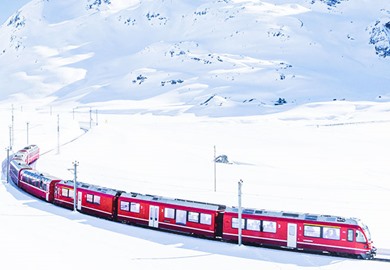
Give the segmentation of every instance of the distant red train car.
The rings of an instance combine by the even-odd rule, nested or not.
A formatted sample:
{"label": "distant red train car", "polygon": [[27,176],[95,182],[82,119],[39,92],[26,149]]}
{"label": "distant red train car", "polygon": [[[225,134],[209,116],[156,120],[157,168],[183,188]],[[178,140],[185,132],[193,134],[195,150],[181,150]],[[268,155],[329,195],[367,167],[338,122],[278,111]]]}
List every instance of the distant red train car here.
{"label": "distant red train car", "polygon": [[28,154],[26,151],[21,151],[21,150],[17,152],[12,156],[12,160],[17,160],[19,161],[27,164],[28,156],[27,158]]}
{"label": "distant red train car", "polygon": [[[117,200],[121,193],[121,191],[88,184],[80,182],[77,182],[77,210],[84,213],[109,219],[113,219],[116,217],[117,207]],[[57,182],[54,198],[54,204],[71,209],[74,207],[74,182],[71,180]]]}
{"label": "distant red train car", "polygon": [[[242,242],[247,243],[261,245],[273,246],[292,249],[325,252],[340,255],[346,255],[359,256],[365,259],[371,259],[375,254],[376,250],[372,245],[371,237],[368,228],[357,219],[349,218],[348,219],[335,216],[280,212],[275,212],[263,210],[249,209],[244,209],[242,213],[241,225],[242,231]],[[238,237],[238,208],[227,208],[224,214],[223,229],[223,238],[227,240],[232,240],[237,241]]]}
{"label": "distant red train car", "polygon": [[222,232],[221,226],[217,226],[218,223],[222,223],[222,213],[224,206],[212,204],[191,201],[176,199],[171,199],[158,196],[146,195],[135,193],[122,193],[118,201],[118,209],[117,220],[126,223],[130,223],[184,233],[211,238],[221,236]]}
{"label": "distant red train car", "polygon": [[25,170],[31,170],[31,167],[22,160],[18,159],[14,159],[10,161],[9,172],[11,180],[15,183],[15,185],[19,186],[19,180],[21,176],[21,172]]}
{"label": "distant red train car", "polygon": [[15,158],[19,156],[23,156],[24,154],[24,159],[27,164],[31,164],[36,161],[39,157],[39,155],[40,151],[38,146],[36,145],[29,145],[20,150],[15,154]]}
{"label": "distant red train car", "polygon": [[49,202],[53,202],[54,196],[55,184],[62,180],[58,178],[32,169],[25,169],[20,172],[19,185],[20,188],[33,195]]}

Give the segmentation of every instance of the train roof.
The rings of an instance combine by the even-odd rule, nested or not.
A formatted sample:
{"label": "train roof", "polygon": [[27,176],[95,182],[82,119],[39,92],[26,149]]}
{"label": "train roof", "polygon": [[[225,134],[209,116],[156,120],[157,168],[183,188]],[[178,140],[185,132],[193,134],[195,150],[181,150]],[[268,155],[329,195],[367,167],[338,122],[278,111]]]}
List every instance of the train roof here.
{"label": "train roof", "polygon": [[49,182],[55,180],[61,180],[60,178],[53,176],[47,173],[36,171],[38,170],[30,169],[32,170],[27,170],[23,172],[23,174],[28,175],[45,182]]}
{"label": "train roof", "polygon": [[13,167],[24,168],[28,168],[32,169],[30,165],[29,165],[23,160],[16,158],[17,159],[12,159],[10,162],[10,163]]}
{"label": "train roof", "polygon": [[145,194],[143,194],[131,192],[132,193],[125,193],[121,194],[121,197],[134,198],[141,200],[153,202],[157,202],[162,203],[175,205],[180,206],[184,206],[188,207],[199,208],[216,211],[217,210],[221,210],[226,208],[226,206],[222,205],[215,204],[209,203],[186,200],[174,198],[169,198],[160,196]]}
{"label": "train roof", "polygon": [[[118,192],[121,193],[125,191],[116,190],[111,188],[109,188],[103,187],[82,182],[77,181],[77,188],[80,188],[89,190],[100,193],[112,195],[114,196],[118,194]],[[72,187],[74,186],[74,181],[72,180],[64,180],[59,183],[61,184],[68,185]]]}
{"label": "train roof", "polygon": [[[356,218],[347,218],[338,216],[330,215],[324,215],[304,213],[299,213],[279,211],[272,211],[261,209],[262,210],[256,209],[242,208],[242,213],[245,214],[274,217],[285,218],[293,219],[304,220],[308,222],[313,221],[324,222],[335,223],[339,223],[353,225],[360,225],[360,220]],[[231,212],[238,213],[238,208],[234,207],[228,207],[225,212]]]}
{"label": "train roof", "polygon": [[36,149],[39,147],[36,145],[29,145],[25,147],[22,149],[28,150],[32,149]]}
{"label": "train roof", "polygon": [[14,159],[20,158],[21,157],[25,158],[27,156],[27,152],[25,151],[19,151],[15,153],[12,157]]}

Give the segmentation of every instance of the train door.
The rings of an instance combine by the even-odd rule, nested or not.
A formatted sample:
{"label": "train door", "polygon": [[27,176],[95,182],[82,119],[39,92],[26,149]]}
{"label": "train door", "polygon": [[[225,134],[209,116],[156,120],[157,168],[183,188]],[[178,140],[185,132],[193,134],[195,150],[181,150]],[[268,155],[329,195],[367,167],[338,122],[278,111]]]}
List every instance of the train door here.
{"label": "train door", "polygon": [[78,193],[77,196],[77,210],[81,211],[82,203],[82,192],[80,191],[76,192]]}
{"label": "train door", "polygon": [[149,227],[153,227],[158,228],[159,216],[159,207],[157,206],[150,205],[149,212]]}
{"label": "train door", "polygon": [[288,222],[287,237],[287,247],[292,248],[296,248],[297,246],[297,224],[289,223]]}

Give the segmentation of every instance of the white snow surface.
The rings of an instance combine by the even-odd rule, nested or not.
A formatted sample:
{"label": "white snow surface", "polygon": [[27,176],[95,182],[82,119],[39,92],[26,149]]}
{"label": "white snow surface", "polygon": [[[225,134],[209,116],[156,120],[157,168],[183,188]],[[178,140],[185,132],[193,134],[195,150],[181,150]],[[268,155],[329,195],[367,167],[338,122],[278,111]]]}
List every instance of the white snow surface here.
{"label": "white snow surface", "polygon": [[[0,28],[0,155],[4,166],[12,118],[14,123],[13,152],[27,145],[27,121],[29,144],[38,144],[43,155],[35,165],[38,170],[66,179],[73,179],[72,162],[79,161],[78,179],[84,182],[122,190],[236,206],[237,202],[237,181],[243,180],[243,206],[250,208],[356,217],[369,226],[375,246],[390,256],[388,216],[390,208],[389,155],[390,143],[389,60],[376,55],[374,46],[369,43],[372,26],[387,23],[389,16],[389,0],[365,0],[343,1],[334,6],[325,5],[327,1],[291,0],[258,1],[253,0],[195,1],[157,0],[100,1],[84,0],[33,0],[12,16]],[[32,197],[6,182],[5,171],[2,165],[0,193],[0,267],[15,269],[200,269],[224,268],[229,269],[388,269],[390,263],[358,260],[245,246],[200,239],[110,222],[57,207]],[[217,164],[217,189],[214,193],[214,145],[218,155],[227,155],[231,164]],[[287,104],[274,106],[278,98],[286,99]]]}
{"label": "white snow surface", "polygon": [[[85,133],[78,126],[89,127],[89,110],[75,112],[74,121],[72,111],[64,108],[39,108],[32,106],[14,107],[15,135],[14,150],[25,147],[27,138],[26,122],[29,122],[29,142],[39,144],[43,155],[36,164],[37,169],[65,179],[72,179],[72,161],[79,161],[78,180],[89,183],[123,190],[237,206],[237,181],[243,180],[243,207],[356,217],[369,225],[375,245],[382,250],[390,251],[390,239],[387,223],[390,201],[390,185],[388,179],[388,157],[390,122],[390,103],[344,102],[314,103],[281,113],[259,116],[237,117],[201,117],[188,114],[173,116],[146,114],[125,114],[121,113],[103,114],[93,115],[92,129]],[[3,171],[0,189],[0,240],[1,265],[14,265],[13,269],[52,269],[53,265],[59,269],[69,269],[71,264],[81,268],[133,267],[171,269],[196,269],[200,267],[210,269],[215,265],[226,268],[238,267],[248,269],[389,269],[386,262],[366,261],[252,247],[199,239],[125,225],[91,217],[60,208],[39,200],[6,183]],[[214,171],[213,166],[214,144],[218,154],[226,154],[233,164],[217,164],[217,191],[214,192]],[[11,119],[11,108],[2,104],[0,121],[5,124]],[[60,121],[60,148],[57,152],[57,128],[58,114]],[[8,146],[8,136],[1,136],[0,145]],[[2,123],[0,133],[6,135],[10,128]]]}

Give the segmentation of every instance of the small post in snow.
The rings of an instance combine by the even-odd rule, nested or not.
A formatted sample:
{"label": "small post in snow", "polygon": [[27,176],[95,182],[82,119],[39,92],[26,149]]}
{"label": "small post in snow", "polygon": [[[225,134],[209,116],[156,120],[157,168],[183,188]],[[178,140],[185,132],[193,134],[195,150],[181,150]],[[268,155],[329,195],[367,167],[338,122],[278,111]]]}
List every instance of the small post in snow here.
{"label": "small post in snow", "polygon": [[241,192],[243,181],[240,179],[238,182],[238,245],[241,246],[242,242],[242,215],[241,198]]}

